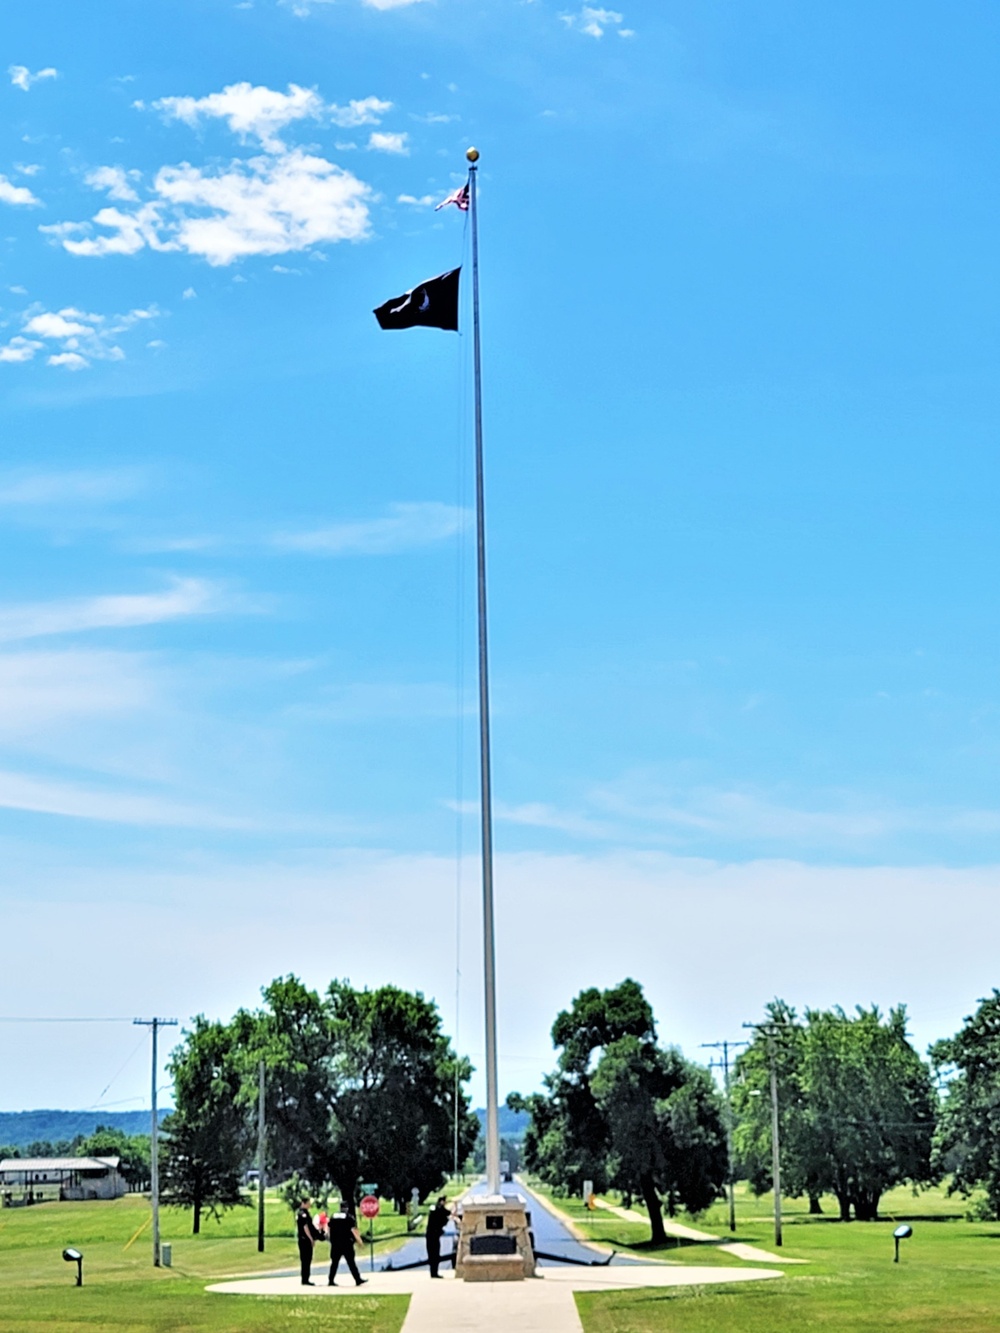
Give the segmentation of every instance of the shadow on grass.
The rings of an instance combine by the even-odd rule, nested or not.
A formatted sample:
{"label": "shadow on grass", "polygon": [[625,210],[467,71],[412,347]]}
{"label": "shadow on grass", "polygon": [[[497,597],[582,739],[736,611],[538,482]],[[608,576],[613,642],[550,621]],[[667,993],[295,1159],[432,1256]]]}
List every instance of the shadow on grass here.
{"label": "shadow on grass", "polygon": [[[725,1243],[722,1238],[714,1239],[697,1240],[685,1237],[668,1237],[666,1242],[654,1242],[649,1240],[633,1243],[628,1245],[629,1250],[647,1253],[674,1252],[688,1248],[699,1249],[711,1248],[721,1243]],[[727,1236],[726,1241],[739,1239],[738,1235]]]}

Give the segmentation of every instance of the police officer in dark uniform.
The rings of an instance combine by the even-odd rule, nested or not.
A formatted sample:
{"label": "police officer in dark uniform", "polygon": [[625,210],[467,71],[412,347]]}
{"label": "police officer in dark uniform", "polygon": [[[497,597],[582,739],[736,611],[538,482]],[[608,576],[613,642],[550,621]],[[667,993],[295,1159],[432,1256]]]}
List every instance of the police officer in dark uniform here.
{"label": "police officer in dark uniform", "polygon": [[321,1239],[320,1234],[314,1224],[309,1209],[310,1200],[302,1199],[296,1214],[296,1229],[301,1271],[301,1281],[303,1285],[314,1285],[310,1280],[312,1258],[315,1241]]}
{"label": "police officer in dark uniform", "polygon": [[441,1241],[444,1230],[451,1218],[451,1214],[447,1206],[447,1198],[443,1196],[438,1199],[434,1208],[429,1212],[426,1227],[426,1244],[431,1278],[440,1278],[439,1270],[441,1253]]}
{"label": "police officer in dark uniform", "polygon": [[331,1261],[329,1273],[329,1285],[334,1286],[340,1259],[344,1258],[350,1272],[358,1286],[362,1285],[367,1281],[361,1277],[357,1267],[354,1252],[355,1242],[362,1244],[355,1216],[350,1210],[347,1201],[341,1199],[338,1211],[329,1218],[328,1227]]}

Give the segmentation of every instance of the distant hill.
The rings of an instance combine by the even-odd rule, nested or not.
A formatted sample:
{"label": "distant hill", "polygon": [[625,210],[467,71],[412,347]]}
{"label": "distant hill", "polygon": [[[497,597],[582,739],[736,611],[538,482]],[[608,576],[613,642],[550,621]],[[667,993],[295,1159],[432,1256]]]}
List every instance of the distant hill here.
{"label": "distant hill", "polygon": [[[149,1133],[150,1117],[149,1111],[75,1111],[42,1109],[17,1112],[0,1112],[0,1144],[22,1148],[41,1139],[53,1142],[73,1139],[78,1135],[89,1136],[100,1125],[121,1129],[128,1135]],[[515,1142],[522,1139],[530,1121],[530,1115],[501,1106],[499,1110],[500,1135]],[[485,1124],[486,1108],[478,1108],[476,1113],[481,1125]],[[165,1109],[160,1112],[160,1120],[170,1111]]]}
{"label": "distant hill", "polygon": [[[90,1136],[100,1124],[121,1130],[130,1135],[150,1132],[150,1111],[74,1111],[47,1109],[19,1112],[0,1112],[0,1144],[22,1148],[41,1139],[52,1142],[74,1139],[77,1135]],[[165,1109],[160,1112],[160,1120],[170,1112]]]}
{"label": "distant hill", "polygon": [[[525,1112],[514,1111],[502,1104],[499,1108],[499,1129],[501,1137],[514,1141],[522,1140],[530,1122],[530,1115]],[[477,1108],[475,1112],[480,1122],[481,1127],[485,1126],[486,1112],[485,1108]]]}

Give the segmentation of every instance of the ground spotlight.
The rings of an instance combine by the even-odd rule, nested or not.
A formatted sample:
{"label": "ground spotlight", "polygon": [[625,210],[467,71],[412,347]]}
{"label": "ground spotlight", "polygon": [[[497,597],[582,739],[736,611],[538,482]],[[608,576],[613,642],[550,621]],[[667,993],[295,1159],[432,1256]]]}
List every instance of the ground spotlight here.
{"label": "ground spotlight", "polygon": [[82,1265],[83,1257],[82,1252],[74,1248],[69,1247],[64,1249],[62,1253],[63,1259],[67,1262],[75,1262],[77,1266],[76,1286],[82,1286]]}

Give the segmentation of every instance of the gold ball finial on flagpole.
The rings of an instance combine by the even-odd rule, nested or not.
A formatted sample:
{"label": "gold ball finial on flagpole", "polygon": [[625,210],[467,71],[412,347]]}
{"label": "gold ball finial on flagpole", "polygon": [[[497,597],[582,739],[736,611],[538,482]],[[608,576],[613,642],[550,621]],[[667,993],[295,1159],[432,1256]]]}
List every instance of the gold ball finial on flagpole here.
{"label": "gold ball finial on flagpole", "polygon": [[470,147],[466,152],[467,160],[474,165],[478,160],[480,156],[479,150],[474,147]]}

